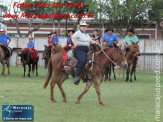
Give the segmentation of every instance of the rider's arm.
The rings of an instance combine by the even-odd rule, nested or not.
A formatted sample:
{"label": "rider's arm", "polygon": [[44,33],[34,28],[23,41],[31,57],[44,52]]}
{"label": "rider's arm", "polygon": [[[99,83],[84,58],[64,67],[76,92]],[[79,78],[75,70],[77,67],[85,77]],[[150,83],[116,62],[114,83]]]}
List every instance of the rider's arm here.
{"label": "rider's arm", "polygon": [[71,39],[74,45],[73,48],[76,48],[77,46],[76,38],[73,36],[71,36]]}
{"label": "rider's arm", "polygon": [[7,44],[7,47],[11,41],[11,39],[7,34],[7,39],[9,40]]}

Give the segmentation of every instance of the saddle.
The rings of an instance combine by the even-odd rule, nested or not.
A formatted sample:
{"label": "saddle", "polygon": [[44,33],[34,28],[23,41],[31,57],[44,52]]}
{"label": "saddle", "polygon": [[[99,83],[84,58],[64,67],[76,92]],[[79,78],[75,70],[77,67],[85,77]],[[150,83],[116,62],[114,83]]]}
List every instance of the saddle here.
{"label": "saddle", "polygon": [[7,45],[0,45],[1,49],[2,48],[6,55],[6,58],[10,58],[8,57],[12,56],[12,49],[11,48],[6,46]]}
{"label": "saddle", "polygon": [[20,51],[23,52],[28,52],[31,57],[31,59],[34,61],[32,62],[37,62],[39,60],[39,56],[37,50],[34,49],[24,48]]}

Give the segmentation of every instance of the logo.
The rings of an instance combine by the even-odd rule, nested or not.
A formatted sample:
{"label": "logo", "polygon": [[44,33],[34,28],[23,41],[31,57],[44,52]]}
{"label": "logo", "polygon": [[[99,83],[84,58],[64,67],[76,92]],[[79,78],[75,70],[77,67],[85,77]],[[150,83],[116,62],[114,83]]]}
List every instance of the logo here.
{"label": "logo", "polygon": [[33,105],[2,105],[2,120],[5,121],[32,121],[33,119]]}

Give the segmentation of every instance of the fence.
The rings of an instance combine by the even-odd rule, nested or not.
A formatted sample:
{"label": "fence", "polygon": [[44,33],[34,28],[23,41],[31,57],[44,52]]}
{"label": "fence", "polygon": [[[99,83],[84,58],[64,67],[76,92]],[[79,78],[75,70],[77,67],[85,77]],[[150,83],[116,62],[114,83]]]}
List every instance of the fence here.
{"label": "fence", "polygon": [[[161,47],[163,47],[163,44],[162,42],[163,40],[140,40],[139,44],[140,48],[141,56],[139,56],[138,65],[137,69],[139,70],[146,71],[154,71],[155,69],[155,63],[156,57],[154,56],[158,53],[156,53],[156,49],[158,45],[160,46],[161,49],[159,55],[160,55],[160,59],[161,69],[159,70],[163,71],[163,61],[162,63],[163,55],[163,48],[162,49]],[[44,66],[44,60],[41,58],[43,57],[44,45],[47,45],[47,38],[43,37],[39,38],[34,38],[35,45],[35,49],[38,50],[40,59],[39,60],[38,65],[42,67]],[[28,40],[28,38],[24,38],[18,37],[20,38],[12,38],[12,40],[9,46],[13,48],[16,47],[22,48],[26,47]],[[16,66],[18,62],[17,57],[17,52],[13,52],[13,54],[11,58],[10,59],[10,65],[12,66]],[[64,46],[66,43],[67,38],[61,37],[63,38],[59,38],[59,41],[60,45]],[[124,43],[123,42],[122,39],[119,40],[120,44]]]}

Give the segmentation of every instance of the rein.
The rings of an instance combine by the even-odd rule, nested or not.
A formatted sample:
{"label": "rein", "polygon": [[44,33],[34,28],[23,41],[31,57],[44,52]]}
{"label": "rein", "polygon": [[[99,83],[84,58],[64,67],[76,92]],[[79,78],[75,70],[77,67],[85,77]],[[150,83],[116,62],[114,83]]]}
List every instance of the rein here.
{"label": "rein", "polygon": [[105,52],[103,49],[104,48],[100,45],[98,46],[102,49],[101,50],[106,57],[115,65],[117,65],[114,61],[110,59],[110,58]]}

